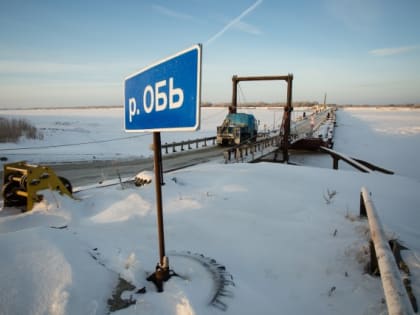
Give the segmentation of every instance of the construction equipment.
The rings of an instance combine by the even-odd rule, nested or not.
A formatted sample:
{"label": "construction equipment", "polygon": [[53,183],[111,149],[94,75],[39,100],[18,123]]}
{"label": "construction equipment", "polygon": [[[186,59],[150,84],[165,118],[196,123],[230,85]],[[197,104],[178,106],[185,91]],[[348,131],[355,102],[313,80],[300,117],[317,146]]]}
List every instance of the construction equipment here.
{"label": "construction equipment", "polygon": [[9,207],[25,207],[23,211],[31,211],[35,203],[42,200],[43,196],[37,193],[40,191],[47,189],[59,191],[61,193],[72,197],[72,185],[66,178],[57,176],[53,170],[47,166],[31,165],[23,161],[22,162],[10,163],[4,165],[2,194],[4,202],[4,206]]}

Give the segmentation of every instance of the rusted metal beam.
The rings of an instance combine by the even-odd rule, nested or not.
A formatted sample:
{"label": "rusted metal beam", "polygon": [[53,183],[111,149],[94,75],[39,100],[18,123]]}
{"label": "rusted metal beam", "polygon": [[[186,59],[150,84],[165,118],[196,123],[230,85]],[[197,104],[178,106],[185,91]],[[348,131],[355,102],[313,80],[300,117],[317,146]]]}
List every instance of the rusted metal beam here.
{"label": "rusted metal beam", "polygon": [[393,175],[394,173],[393,171],[386,169],[382,167],[378,166],[366,161],[359,159],[355,158],[351,158],[359,163],[364,165],[367,167],[372,170],[381,172],[386,174]]}
{"label": "rusted metal beam", "polygon": [[288,82],[288,90],[287,103],[286,107],[292,108],[291,101],[291,93],[292,89],[291,87],[291,83],[293,79],[292,73],[287,75],[283,75],[261,76],[250,76],[240,77],[236,75],[232,75],[232,103],[229,109],[229,113],[237,113],[237,84],[242,81],[260,81],[281,80]]}
{"label": "rusted metal beam", "polygon": [[232,114],[236,113],[237,111],[237,90],[238,76],[236,75],[235,74],[232,78],[232,85],[233,83],[232,90],[232,103],[230,107],[229,108],[229,113]]}
{"label": "rusted metal beam", "polygon": [[293,75],[289,74],[287,77],[288,88],[287,91],[287,102],[286,107],[284,110],[284,114],[285,116],[284,121],[283,150],[283,158],[286,163],[289,161],[289,156],[288,152],[289,144],[290,131],[291,119],[291,113],[293,109],[292,106],[292,89]]}
{"label": "rusted metal beam", "polygon": [[361,171],[366,173],[370,173],[370,169],[346,155],[328,148],[324,147],[320,147],[319,150],[328,153],[334,160],[334,169],[336,166],[338,170],[338,160],[342,160],[344,161],[355,168]]}
{"label": "rusted metal beam", "polygon": [[283,120],[282,124],[283,132],[282,149],[284,161],[288,163],[289,157],[288,151],[289,147],[290,127],[291,117],[291,113],[293,109],[292,104],[292,88],[293,74],[286,75],[279,75],[257,76],[250,76],[240,77],[236,75],[233,75],[232,80],[232,103],[229,109],[229,113],[237,113],[237,86],[238,82],[245,81],[263,81],[278,80],[282,80],[287,82],[287,101],[286,106],[284,110]]}
{"label": "rusted metal beam", "polygon": [[281,80],[288,81],[290,76],[290,74],[288,75],[284,75],[260,76],[251,76],[239,77],[236,75],[233,76],[232,80],[235,80],[236,82],[245,81],[262,81],[277,80]]}

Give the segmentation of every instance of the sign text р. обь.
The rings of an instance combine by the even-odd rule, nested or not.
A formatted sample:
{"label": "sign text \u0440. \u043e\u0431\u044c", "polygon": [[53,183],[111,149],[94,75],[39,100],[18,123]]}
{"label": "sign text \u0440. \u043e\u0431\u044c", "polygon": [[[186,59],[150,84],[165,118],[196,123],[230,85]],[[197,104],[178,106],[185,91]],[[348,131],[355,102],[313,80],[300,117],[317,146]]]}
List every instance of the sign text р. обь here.
{"label": "sign text \u0440. \u043e\u0431\u044c", "polygon": [[126,78],[125,83],[125,130],[129,132],[176,131],[194,131],[198,129],[200,124],[201,73],[201,45],[197,44],[192,47],[181,52],[162,61],[152,65]]}

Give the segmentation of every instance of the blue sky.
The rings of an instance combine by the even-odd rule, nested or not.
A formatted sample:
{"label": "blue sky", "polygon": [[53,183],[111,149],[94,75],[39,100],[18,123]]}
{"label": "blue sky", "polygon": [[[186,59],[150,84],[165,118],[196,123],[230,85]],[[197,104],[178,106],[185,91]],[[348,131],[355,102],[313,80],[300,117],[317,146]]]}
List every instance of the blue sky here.
{"label": "blue sky", "polygon": [[[0,108],[11,108],[35,106],[123,105],[123,81],[128,75],[197,43],[203,43],[202,101],[227,102],[231,99],[231,75],[283,75],[293,72],[293,101],[322,101],[326,92],[328,102],[342,104],[381,104],[420,103],[420,0],[293,0],[239,0],[233,1],[211,0],[148,1],[68,0],[8,1],[0,0]],[[241,82],[239,101],[286,101],[286,85],[280,82]]]}

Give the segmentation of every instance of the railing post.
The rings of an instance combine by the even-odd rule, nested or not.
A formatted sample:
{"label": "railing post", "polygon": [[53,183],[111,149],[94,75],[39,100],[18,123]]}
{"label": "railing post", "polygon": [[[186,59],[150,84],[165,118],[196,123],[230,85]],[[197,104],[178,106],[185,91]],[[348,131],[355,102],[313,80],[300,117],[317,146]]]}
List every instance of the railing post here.
{"label": "railing post", "polygon": [[372,240],[370,240],[369,243],[370,260],[368,268],[369,268],[369,274],[372,275],[378,275],[379,273],[378,261],[376,253],[374,244]]}
{"label": "railing post", "polygon": [[366,218],[367,216],[366,209],[364,201],[362,191],[360,194],[360,211],[359,216],[362,217]]}
{"label": "railing post", "polygon": [[338,170],[338,165],[339,159],[337,157],[333,156],[332,159],[333,157],[333,168],[334,170]]}

